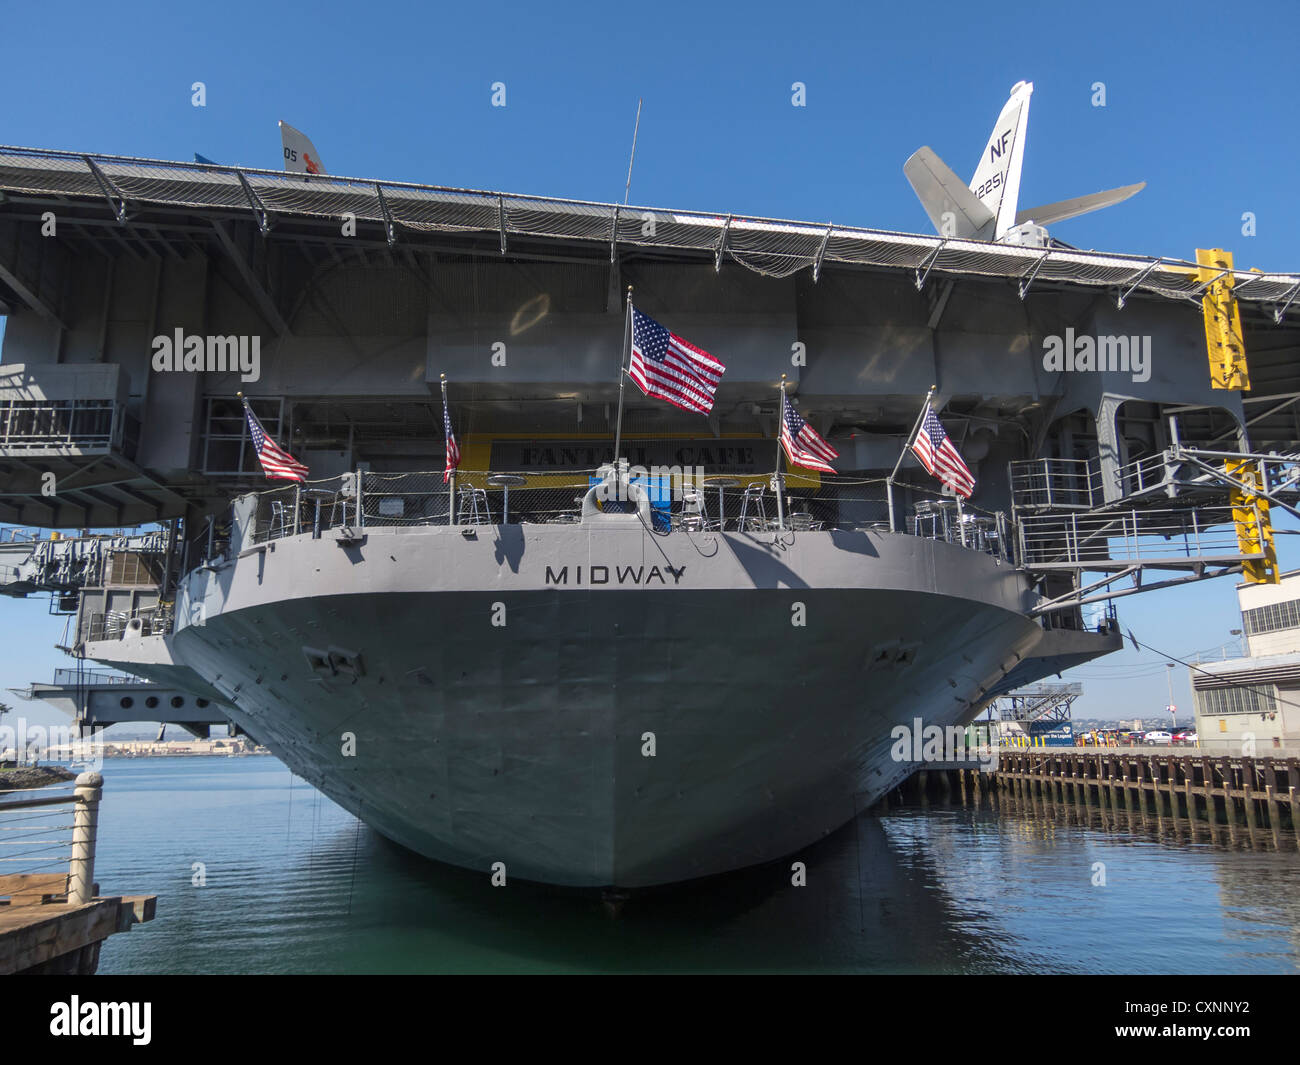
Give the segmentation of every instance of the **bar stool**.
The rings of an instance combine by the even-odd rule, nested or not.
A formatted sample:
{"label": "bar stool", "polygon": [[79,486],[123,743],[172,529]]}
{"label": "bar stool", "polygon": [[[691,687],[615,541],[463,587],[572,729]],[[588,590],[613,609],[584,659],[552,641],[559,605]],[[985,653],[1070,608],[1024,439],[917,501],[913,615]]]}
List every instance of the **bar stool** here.
{"label": "bar stool", "polygon": [[707,509],[707,501],[704,491],[699,486],[685,483],[682,487],[682,506],[680,524],[682,528],[695,531],[718,531],[722,525],[719,521],[710,521]]}
{"label": "bar stool", "polygon": [[485,489],[462,484],[458,486],[459,502],[457,523],[464,525],[491,524],[491,515]]}
{"label": "bar stool", "polygon": [[[272,515],[268,532],[268,538],[275,538],[289,535],[288,513],[291,508],[288,502],[280,500],[272,500],[271,505]],[[296,533],[296,520],[294,530]]]}
{"label": "bar stool", "polygon": [[766,531],[770,525],[765,511],[764,488],[763,483],[753,483],[746,487],[743,493],[738,525],[739,531]]}

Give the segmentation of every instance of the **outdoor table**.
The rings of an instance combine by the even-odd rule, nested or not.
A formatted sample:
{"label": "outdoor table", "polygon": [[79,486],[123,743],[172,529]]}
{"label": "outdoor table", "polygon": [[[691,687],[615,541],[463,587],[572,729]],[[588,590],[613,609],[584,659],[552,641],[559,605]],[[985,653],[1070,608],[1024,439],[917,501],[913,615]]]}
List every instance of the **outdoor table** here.
{"label": "outdoor table", "polygon": [[508,524],[508,513],[509,491],[510,487],[524,487],[527,483],[527,477],[518,474],[499,473],[491,475],[486,479],[488,484],[494,487],[501,487],[503,491],[503,505],[502,524]]}
{"label": "outdoor table", "polygon": [[719,529],[725,529],[725,512],[724,489],[738,487],[741,483],[738,479],[730,477],[708,478],[705,483],[709,487],[716,487],[719,495],[719,507],[718,511]]}
{"label": "outdoor table", "polygon": [[299,490],[300,497],[314,501],[313,539],[320,539],[321,527],[321,514],[323,501],[327,499],[334,499],[336,494],[333,489],[304,487]]}

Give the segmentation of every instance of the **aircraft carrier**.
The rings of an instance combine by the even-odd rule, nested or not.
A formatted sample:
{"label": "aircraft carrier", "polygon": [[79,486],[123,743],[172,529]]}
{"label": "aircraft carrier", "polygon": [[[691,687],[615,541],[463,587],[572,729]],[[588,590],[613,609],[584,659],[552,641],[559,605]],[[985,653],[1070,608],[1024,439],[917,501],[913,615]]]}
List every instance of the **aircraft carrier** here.
{"label": "aircraft carrier", "polygon": [[[1183,261],[1077,250],[1050,240],[1012,243],[151,160],[0,147],[0,310],[9,315],[0,365],[0,518],[21,530],[0,538],[0,591],[50,595],[73,655],[155,682],[163,710],[98,699],[97,723],[170,713],[187,728],[227,719],[380,833],[432,859],[568,886],[631,888],[691,879],[788,856],[843,824],[918,767],[893,747],[895,727],[963,725],[1002,693],[1119,648],[1115,597],[1230,572],[1271,579],[1270,510],[1295,504],[1299,275],[1240,271],[1221,252]],[[629,391],[620,457],[613,449],[627,286],[641,308],[727,365],[711,415],[692,415]],[[910,459],[890,476],[931,387],[935,408],[978,483],[962,506]],[[802,414],[840,451],[837,476],[778,469],[778,386],[783,373]],[[156,340],[178,333],[261,352],[258,368],[156,369]],[[1044,354],[1065,332],[1149,346],[1146,377],[1127,364],[1052,369]],[[275,439],[312,470],[305,485],[267,483],[247,438],[239,392]],[[660,492],[652,477],[620,476],[619,457],[636,466],[703,467],[702,492]],[[446,485],[440,385],[444,374],[463,461]],[[610,477],[632,498],[626,513],[600,505]]]}

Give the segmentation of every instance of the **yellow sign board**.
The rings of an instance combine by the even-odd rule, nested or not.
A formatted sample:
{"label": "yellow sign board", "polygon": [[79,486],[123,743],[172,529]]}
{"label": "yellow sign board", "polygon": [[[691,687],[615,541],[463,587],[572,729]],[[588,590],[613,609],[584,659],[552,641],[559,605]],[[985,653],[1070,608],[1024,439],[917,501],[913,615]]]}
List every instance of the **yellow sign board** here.
{"label": "yellow sign board", "polygon": [[[544,440],[553,435],[557,440],[590,439],[605,442],[608,434],[472,434],[466,434],[461,444],[462,460],[457,475],[458,483],[485,488],[487,475],[492,471],[492,446],[494,442],[514,438],[533,440]],[[560,488],[587,484],[587,471],[539,471],[524,468],[505,472],[518,472],[526,478],[527,489]],[[705,488],[718,479],[735,483],[736,490],[769,481],[774,471],[724,472],[711,471],[706,464],[703,468]],[[783,463],[786,489],[815,490],[821,486],[821,475],[816,471],[793,467]],[[682,434],[654,435],[624,434],[624,442],[635,444],[644,440],[657,442],[680,437],[684,441],[696,440],[694,436]],[[732,440],[775,447],[775,442],[770,439],[743,434],[723,434],[722,441]]]}

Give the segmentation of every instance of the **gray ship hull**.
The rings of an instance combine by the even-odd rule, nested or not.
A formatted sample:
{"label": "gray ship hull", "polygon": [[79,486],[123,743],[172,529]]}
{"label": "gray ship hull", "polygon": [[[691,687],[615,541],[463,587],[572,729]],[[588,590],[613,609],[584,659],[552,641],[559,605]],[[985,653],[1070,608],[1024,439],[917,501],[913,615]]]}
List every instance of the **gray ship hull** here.
{"label": "gray ship hull", "polygon": [[[638,887],[706,876],[790,855],[839,827],[916,768],[890,756],[895,725],[963,723],[1010,672],[1024,673],[1048,634],[1027,615],[1024,576],[988,556],[940,542],[886,533],[800,533],[774,545],[772,535],[649,533],[640,528],[509,526],[369,531],[361,544],[294,536],[244,553],[235,563],[191,575],[178,605],[184,624],[166,642],[168,655],[226,697],[232,718],[315,786],[389,838],[431,858],[488,872],[499,861],[508,876],[583,887]],[[1113,649],[1114,639],[1076,632],[1073,653],[1082,660]],[[149,674],[102,643],[90,655]]]}

